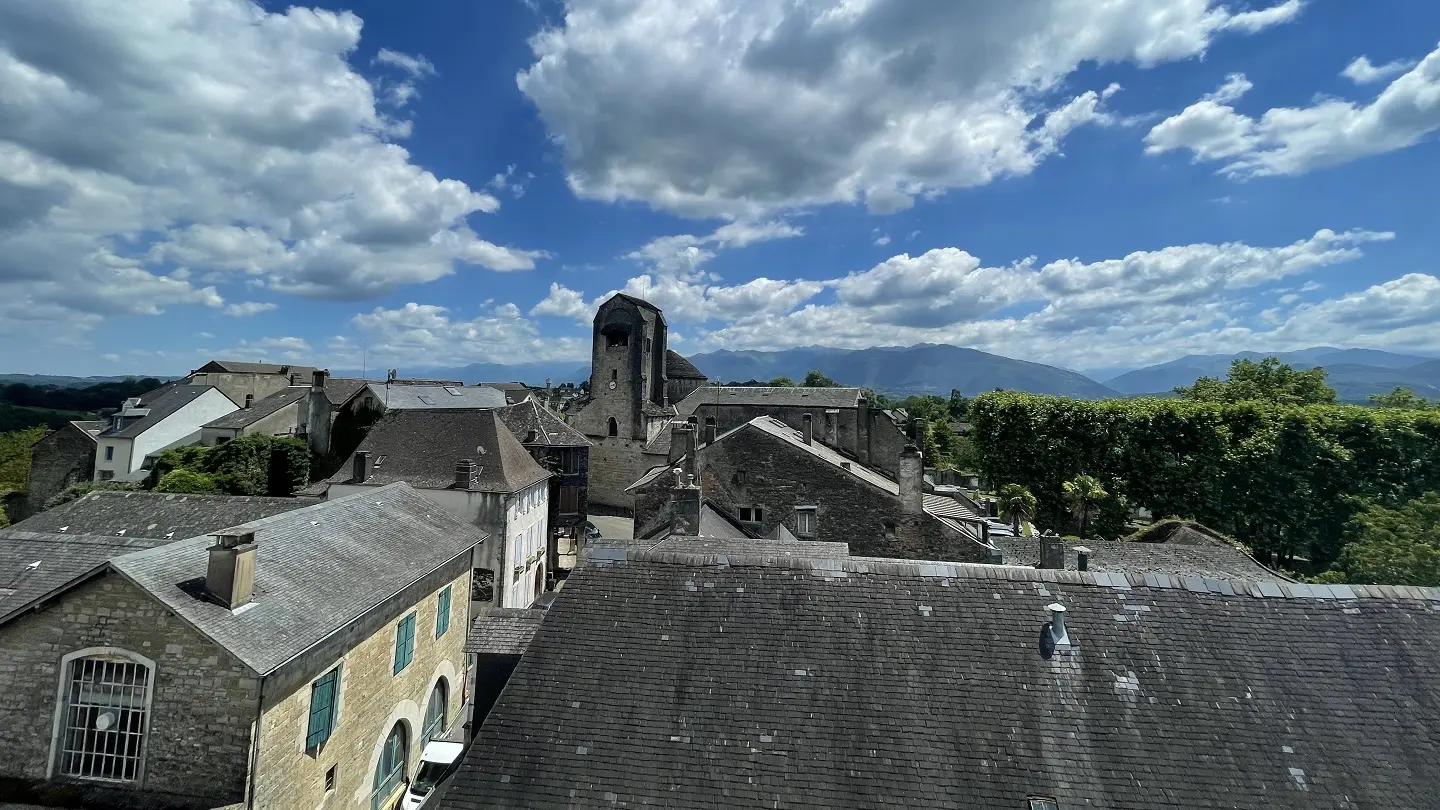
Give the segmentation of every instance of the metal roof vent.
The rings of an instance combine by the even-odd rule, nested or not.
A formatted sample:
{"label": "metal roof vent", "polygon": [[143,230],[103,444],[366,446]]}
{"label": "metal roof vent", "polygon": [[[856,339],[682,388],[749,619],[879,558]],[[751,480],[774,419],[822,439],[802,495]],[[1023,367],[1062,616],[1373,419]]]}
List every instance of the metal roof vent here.
{"label": "metal roof vent", "polygon": [[1051,618],[1050,625],[1051,640],[1056,651],[1068,651],[1073,648],[1064,623],[1064,617],[1066,610],[1064,606],[1057,602],[1046,606]]}

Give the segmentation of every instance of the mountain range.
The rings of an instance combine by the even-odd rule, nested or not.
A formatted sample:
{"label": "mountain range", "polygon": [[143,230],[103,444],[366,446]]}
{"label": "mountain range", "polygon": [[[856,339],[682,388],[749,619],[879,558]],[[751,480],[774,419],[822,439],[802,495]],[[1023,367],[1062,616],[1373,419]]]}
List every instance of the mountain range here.
{"label": "mountain range", "polygon": [[1314,347],[1290,352],[1243,352],[1235,354],[1189,355],[1172,361],[1127,372],[1106,380],[1105,385],[1121,394],[1130,395],[1167,393],[1177,386],[1188,386],[1201,376],[1225,378],[1232,360],[1248,359],[1258,362],[1269,355],[1298,369],[1322,367],[1327,371],[1327,384],[1334,388],[1342,401],[1364,403],[1370,395],[1387,393],[1398,387],[1410,388],[1415,394],[1431,398],[1440,398],[1440,360],[1422,356],[1401,354],[1369,349],[1342,349],[1331,347]]}

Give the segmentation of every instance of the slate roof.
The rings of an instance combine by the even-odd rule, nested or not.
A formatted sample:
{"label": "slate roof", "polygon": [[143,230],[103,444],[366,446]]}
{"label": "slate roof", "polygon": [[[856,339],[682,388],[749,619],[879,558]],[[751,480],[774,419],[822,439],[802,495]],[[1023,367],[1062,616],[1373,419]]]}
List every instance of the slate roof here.
{"label": "slate roof", "polygon": [[213,373],[217,372],[267,375],[272,374],[300,374],[307,384],[316,368],[307,366],[289,365],[223,360],[217,360],[208,362],[191,373]]}
{"label": "slate roof", "polygon": [[[1202,545],[1091,540],[1066,542],[1066,569],[1077,569],[1076,545],[1092,550],[1088,558],[1088,569],[1096,572],[1158,573],[1176,576],[1197,576],[1215,579],[1265,579],[1289,581],[1288,577],[1267,568],[1239,549],[1222,543],[1207,543]],[[992,536],[992,544],[1001,551],[1003,564],[1036,566],[1040,560],[1040,542],[1038,537],[1006,537]]]}
{"label": "slate roof", "polygon": [[638,306],[652,311],[663,316],[663,312],[655,305],[641,298],[624,293],[615,293],[610,300],[618,298],[629,302]]}
{"label": "slate roof", "polygon": [[358,378],[345,378],[327,377],[324,390],[333,407],[337,408],[347,402],[370,385],[371,381]]}
{"label": "slate roof", "polygon": [[489,607],[482,609],[471,624],[465,647],[465,653],[495,655],[522,655],[546,616],[546,610]]}
{"label": "slate roof", "polygon": [[93,441],[95,441],[100,433],[103,432],[108,423],[103,420],[77,420],[69,423],[84,435]]}
{"label": "slate roof", "polygon": [[[1440,659],[1440,590],[1229,582],[1231,595],[1166,579],[1163,586],[1098,574],[945,563],[728,558],[716,565],[699,555],[629,550],[620,559],[592,559],[574,571],[436,807],[441,809],[602,807],[965,808],[1028,810],[1030,796],[1054,797],[1062,810],[1197,808],[1433,808],[1440,793],[1440,705],[1432,684]],[[1071,650],[1052,649],[1046,605],[1063,602]]]}
{"label": "slate roof", "polygon": [[809,541],[782,541],[764,538],[700,536],[668,536],[650,539],[592,540],[583,553],[584,559],[604,565],[617,560],[627,560],[635,553],[700,555],[705,564],[724,565],[732,555],[739,558],[765,561],[782,558],[801,560],[849,558],[848,543]]}
{"label": "slate roof", "polygon": [[150,548],[168,541],[132,536],[38,533],[11,528],[0,531],[0,624],[18,616],[23,609],[39,599],[63,589],[102,569],[107,561],[116,556],[140,549]]}
{"label": "slate roof", "polygon": [[520,403],[506,407],[500,411],[501,419],[513,435],[525,445],[540,445],[556,447],[588,447],[592,444],[585,436],[567,423],[558,414],[531,399]]}
{"label": "slate roof", "polygon": [[133,438],[139,436],[147,430],[211,390],[220,391],[210,386],[184,385],[162,386],[153,397],[149,394],[142,397],[140,407],[150,409],[148,414],[127,425],[119,431],[109,430],[102,431],[98,436],[110,438]]}
{"label": "slate roof", "polygon": [[387,387],[382,383],[372,383],[370,387],[377,401],[384,404],[387,410],[416,409],[432,410],[437,409],[484,409],[505,407],[507,403],[504,392],[481,386],[462,386],[413,384],[393,385]]}
{"label": "slate roof", "polygon": [[[428,489],[454,489],[455,465],[467,457],[476,461],[477,474],[469,487],[470,491],[493,492],[516,492],[549,477],[550,473],[538,464],[502,422],[498,410],[468,410],[450,409],[428,410],[391,409],[375,422],[356,451],[369,451],[372,467],[366,483],[379,485],[404,482],[413,487]],[[327,482],[333,483],[353,483],[353,456]]]}
{"label": "slate roof", "polygon": [[666,376],[670,379],[699,379],[704,380],[708,379],[692,362],[673,350],[667,349],[665,354]]}
{"label": "slate roof", "polygon": [[203,584],[212,537],[203,536],[121,556],[110,564],[256,672],[265,675],[341,629],[457,556],[466,555],[487,536],[407,486],[397,484],[327,501],[303,509],[245,523],[256,533],[255,602],[234,612],[199,596],[196,582]]}
{"label": "slate roof", "polygon": [[164,540],[185,539],[316,504],[317,500],[309,498],[281,498],[215,495],[173,494],[139,491],[117,491],[95,490],[77,499],[42,512],[14,525],[17,530],[68,535],[83,534],[154,538]]}
{"label": "slate roof", "polygon": [[482,382],[477,385],[502,392],[508,404],[514,405],[524,401],[529,398],[533,390],[530,386],[519,382]]}
{"label": "slate roof", "polygon": [[[799,387],[725,386],[707,385],[696,389],[675,406],[680,415],[687,416],[694,414],[701,405],[752,405],[756,406],[834,408],[857,408],[864,389],[845,387],[813,388]],[[818,411],[815,418],[821,418]]]}
{"label": "slate roof", "polygon": [[306,398],[311,388],[307,386],[288,386],[252,403],[251,407],[237,410],[209,422],[202,427],[217,429],[242,429],[289,406]]}

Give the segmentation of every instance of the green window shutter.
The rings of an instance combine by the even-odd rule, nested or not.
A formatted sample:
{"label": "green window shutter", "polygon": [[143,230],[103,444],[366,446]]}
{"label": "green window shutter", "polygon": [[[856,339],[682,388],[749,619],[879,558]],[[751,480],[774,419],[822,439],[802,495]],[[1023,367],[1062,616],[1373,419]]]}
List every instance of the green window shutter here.
{"label": "green window shutter", "polygon": [[415,637],[415,614],[411,613],[403,619],[397,626],[397,634],[393,673],[398,674],[413,661]]}
{"label": "green window shutter", "polygon": [[327,741],[335,726],[335,714],[339,677],[338,668],[317,679],[312,685],[312,694],[308,722],[306,745],[307,750],[315,748]]}
{"label": "green window shutter", "polygon": [[450,620],[452,588],[448,586],[440,592],[438,599],[435,636],[437,638],[442,636],[448,631]]}

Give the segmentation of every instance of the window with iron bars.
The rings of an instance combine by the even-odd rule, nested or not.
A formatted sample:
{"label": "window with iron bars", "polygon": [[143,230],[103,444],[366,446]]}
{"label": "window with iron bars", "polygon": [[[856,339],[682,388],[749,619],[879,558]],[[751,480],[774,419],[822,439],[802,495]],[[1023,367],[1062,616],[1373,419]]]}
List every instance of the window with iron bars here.
{"label": "window with iron bars", "polygon": [[110,656],[75,658],[68,665],[56,771],[66,776],[117,781],[136,781],[140,775],[147,725],[148,701],[152,672],[145,664]]}

